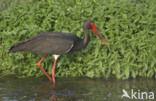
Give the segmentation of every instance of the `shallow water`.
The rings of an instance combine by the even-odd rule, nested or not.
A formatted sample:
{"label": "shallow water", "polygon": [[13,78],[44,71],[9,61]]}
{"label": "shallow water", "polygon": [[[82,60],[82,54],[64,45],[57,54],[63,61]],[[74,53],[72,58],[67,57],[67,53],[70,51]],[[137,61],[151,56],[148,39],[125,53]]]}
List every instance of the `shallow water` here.
{"label": "shallow water", "polygon": [[[154,79],[143,79],[127,80],[123,80],[109,79],[111,80],[99,79],[79,78],[56,78],[56,85],[55,89],[52,88],[52,84],[45,78],[39,78],[17,79],[16,77],[10,76],[12,77],[6,77],[0,78],[0,101],[148,101],[145,96],[143,96],[144,100],[137,100],[133,99],[125,98],[127,97],[121,98],[121,97],[123,93],[123,88],[131,97],[132,90],[133,90],[138,93],[136,95],[137,99],[139,98],[139,93],[141,96],[141,92],[147,92],[147,93],[149,97],[151,91],[155,94],[154,97],[156,96],[156,83]],[[156,97],[155,100],[152,101],[156,101]]]}

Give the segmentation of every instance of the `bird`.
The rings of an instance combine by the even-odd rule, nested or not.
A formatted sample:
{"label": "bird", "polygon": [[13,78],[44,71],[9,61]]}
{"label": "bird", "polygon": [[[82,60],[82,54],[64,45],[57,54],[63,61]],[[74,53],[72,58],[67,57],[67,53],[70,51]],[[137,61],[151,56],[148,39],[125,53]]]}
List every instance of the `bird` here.
{"label": "bird", "polygon": [[[41,60],[37,62],[37,65],[46,76],[49,80],[50,82],[52,81],[54,89],[55,87],[55,72],[56,64],[58,59],[62,54],[76,52],[81,50],[87,46],[90,40],[90,31],[92,31],[107,47],[109,44],[104,38],[100,32],[98,30],[95,25],[93,21],[89,20],[88,20],[84,22],[83,26],[84,38],[80,38],[73,34],[64,32],[43,32],[37,35],[23,41],[21,41],[15,44],[10,48],[9,52],[13,53],[18,52],[30,52],[32,53],[44,55],[44,56]],[[53,65],[51,73],[52,76],[50,77],[46,71],[45,71],[41,65],[42,61],[49,55],[53,55],[54,59]]]}

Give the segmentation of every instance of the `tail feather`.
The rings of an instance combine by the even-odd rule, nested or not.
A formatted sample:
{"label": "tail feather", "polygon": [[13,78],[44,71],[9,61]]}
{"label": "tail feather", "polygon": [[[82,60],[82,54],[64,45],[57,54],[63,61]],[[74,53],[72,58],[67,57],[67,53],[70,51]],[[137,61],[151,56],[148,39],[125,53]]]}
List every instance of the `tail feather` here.
{"label": "tail feather", "polygon": [[17,52],[24,51],[31,50],[31,45],[33,42],[32,41],[36,38],[38,38],[38,36],[42,35],[40,34],[36,36],[26,40],[21,41],[15,44],[10,48],[9,52],[14,52],[12,53]]}
{"label": "tail feather", "polygon": [[9,53],[13,53],[21,51],[23,51],[24,48],[23,43],[24,42],[20,42],[14,45],[9,49]]}
{"label": "tail feather", "polygon": [[9,49],[9,53],[13,53],[18,51],[17,47],[14,45]]}

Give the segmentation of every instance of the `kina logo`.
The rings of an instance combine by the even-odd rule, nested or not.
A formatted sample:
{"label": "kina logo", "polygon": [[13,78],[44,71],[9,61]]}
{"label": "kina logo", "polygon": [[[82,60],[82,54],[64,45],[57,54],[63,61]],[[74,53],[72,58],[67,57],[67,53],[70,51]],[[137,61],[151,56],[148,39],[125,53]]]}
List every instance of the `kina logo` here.
{"label": "kina logo", "polygon": [[128,99],[134,99],[147,100],[154,100],[154,96],[155,96],[154,92],[149,92],[145,91],[137,90],[136,91],[133,89],[130,90],[130,93],[129,93],[124,89],[122,89],[122,93],[123,93],[121,97],[121,99],[127,98]]}

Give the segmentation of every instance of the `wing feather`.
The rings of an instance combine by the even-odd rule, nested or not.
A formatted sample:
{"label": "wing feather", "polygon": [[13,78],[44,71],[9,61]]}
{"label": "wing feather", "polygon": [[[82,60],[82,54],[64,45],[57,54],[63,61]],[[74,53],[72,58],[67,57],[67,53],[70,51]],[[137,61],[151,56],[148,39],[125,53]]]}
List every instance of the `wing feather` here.
{"label": "wing feather", "polygon": [[13,46],[12,46],[11,50],[13,51],[14,50],[15,52],[20,51],[24,51],[40,54],[62,54],[66,52],[68,52],[72,49],[74,45],[74,40],[72,39],[76,38],[76,36],[71,34],[64,33],[52,32],[45,32],[47,33],[43,33],[29,39],[18,43]]}

